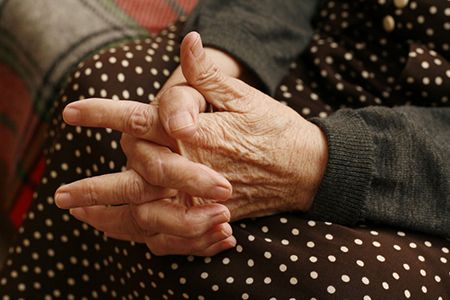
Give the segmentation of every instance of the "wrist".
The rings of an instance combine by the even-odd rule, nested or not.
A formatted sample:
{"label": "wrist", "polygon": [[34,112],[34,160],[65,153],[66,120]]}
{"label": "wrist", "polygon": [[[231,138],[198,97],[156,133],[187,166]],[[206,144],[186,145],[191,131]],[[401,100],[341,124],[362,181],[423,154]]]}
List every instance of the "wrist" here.
{"label": "wrist", "polygon": [[300,125],[301,130],[297,130],[297,138],[293,153],[299,159],[297,164],[295,164],[296,172],[298,175],[297,181],[298,183],[294,198],[295,204],[294,210],[297,210],[305,212],[310,210],[323,178],[327,167],[328,159],[328,146],[326,137],[322,130],[316,125],[309,122],[302,118],[301,121],[306,123]]}
{"label": "wrist", "polygon": [[205,47],[204,49],[206,53],[225,75],[235,78],[240,78],[243,73],[243,68],[241,64],[235,59],[230,55],[218,49],[209,47]]}

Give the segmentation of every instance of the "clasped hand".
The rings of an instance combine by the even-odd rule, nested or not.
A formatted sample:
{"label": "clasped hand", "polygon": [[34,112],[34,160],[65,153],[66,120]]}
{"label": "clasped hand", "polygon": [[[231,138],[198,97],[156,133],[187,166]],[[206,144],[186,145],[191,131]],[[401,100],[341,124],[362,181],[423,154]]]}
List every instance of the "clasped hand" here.
{"label": "clasped hand", "polygon": [[[173,86],[162,91],[151,105],[128,101],[117,101],[101,99],[87,99],[68,104],[63,113],[65,121],[70,125],[112,128],[123,132],[121,146],[128,159],[126,171],[84,179],[61,187],[56,191],[55,201],[59,208],[71,209],[72,215],[106,233],[108,237],[145,243],[155,255],[178,254],[213,255],[237,245],[228,222],[243,218],[264,216],[289,211],[307,211],[311,205],[325,170],[328,155],[326,141],[319,128],[301,117],[296,112],[239,80],[224,75],[206,54],[197,33],[190,33],[184,40],[181,47],[181,68],[187,83]],[[213,105],[215,113],[204,113],[208,105]]]}

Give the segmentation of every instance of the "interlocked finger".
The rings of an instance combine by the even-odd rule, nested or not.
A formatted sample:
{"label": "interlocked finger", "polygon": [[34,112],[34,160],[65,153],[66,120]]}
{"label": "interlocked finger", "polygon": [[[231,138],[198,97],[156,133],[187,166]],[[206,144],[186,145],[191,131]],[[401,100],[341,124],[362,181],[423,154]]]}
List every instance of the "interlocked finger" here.
{"label": "interlocked finger", "polygon": [[174,197],[178,193],[176,190],[165,188],[158,186],[153,186],[148,183],[137,173],[132,168],[124,172],[109,174],[80,180],[75,182],[61,187],[56,191],[55,202],[58,207],[65,209],[80,207],[100,205],[140,204],[146,202],[150,202],[157,199]]}

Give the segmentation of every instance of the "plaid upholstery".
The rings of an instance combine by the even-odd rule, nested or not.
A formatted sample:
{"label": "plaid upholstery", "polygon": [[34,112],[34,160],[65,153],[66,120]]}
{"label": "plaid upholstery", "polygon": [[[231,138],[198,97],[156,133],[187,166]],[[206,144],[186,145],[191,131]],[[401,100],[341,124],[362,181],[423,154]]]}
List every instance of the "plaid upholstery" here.
{"label": "plaid upholstery", "polygon": [[0,0],[0,194],[0,210],[8,214],[14,225],[19,226],[24,212],[26,212],[45,165],[42,150],[46,137],[51,109],[61,90],[67,83],[70,72],[81,62],[99,51],[135,38],[146,36],[156,33],[168,25],[191,12],[198,0],[44,0]]}

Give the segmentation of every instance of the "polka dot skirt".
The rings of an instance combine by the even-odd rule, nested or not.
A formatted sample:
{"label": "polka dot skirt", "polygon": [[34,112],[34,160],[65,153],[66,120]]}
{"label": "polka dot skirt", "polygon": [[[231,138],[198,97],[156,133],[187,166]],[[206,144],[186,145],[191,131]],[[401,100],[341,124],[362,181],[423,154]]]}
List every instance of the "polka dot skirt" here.
{"label": "polka dot skirt", "polygon": [[[108,239],[100,232],[74,218],[54,205],[53,193],[62,184],[86,177],[125,170],[126,158],[119,147],[120,133],[107,129],[66,126],[60,115],[66,103],[89,97],[136,100],[146,103],[152,101],[160,88],[177,65],[182,25],[177,23],[153,38],[139,40],[98,53],[77,67],[54,107],[48,141],[45,151],[47,167],[28,213],[0,277],[0,299],[284,299],[450,299],[450,240],[369,222],[363,222],[352,228],[330,223],[307,220],[294,213],[240,221],[231,225],[238,242],[236,247],[213,257],[174,256],[156,257],[144,245]],[[368,29],[360,26],[378,26],[375,21],[392,3],[380,1],[377,14],[365,15],[368,9],[364,2],[353,4],[331,2],[316,18],[319,29],[303,57],[294,65],[277,92],[277,98],[307,117],[318,116],[325,117],[341,107],[361,107],[369,105],[448,105],[450,71],[448,47],[436,40],[411,40],[398,37],[417,27],[415,23],[409,26],[407,13],[433,11],[444,14],[440,1],[434,10],[430,4],[411,2],[398,17],[399,30],[387,34],[374,30],[364,39],[357,38]]]}

